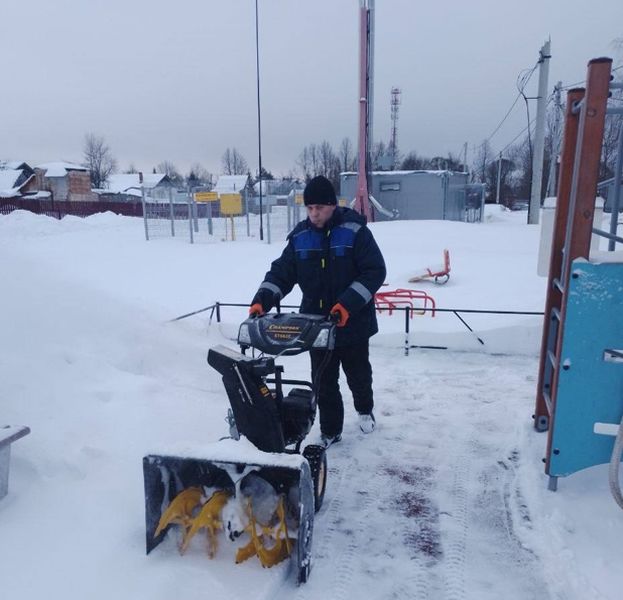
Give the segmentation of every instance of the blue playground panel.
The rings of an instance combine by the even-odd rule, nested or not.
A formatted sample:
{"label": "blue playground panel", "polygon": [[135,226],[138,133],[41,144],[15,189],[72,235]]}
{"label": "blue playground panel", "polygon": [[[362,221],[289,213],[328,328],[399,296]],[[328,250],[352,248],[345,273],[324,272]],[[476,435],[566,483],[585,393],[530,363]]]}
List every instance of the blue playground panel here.
{"label": "blue playground panel", "polygon": [[577,258],[572,264],[559,374],[548,474],[552,477],[565,476],[592,466],[609,462],[615,437],[593,433],[595,422],[619,424],[623,414],[623,358],[606,360],[606,350],[613,349],[623,353],[623,263],[593,263]]}

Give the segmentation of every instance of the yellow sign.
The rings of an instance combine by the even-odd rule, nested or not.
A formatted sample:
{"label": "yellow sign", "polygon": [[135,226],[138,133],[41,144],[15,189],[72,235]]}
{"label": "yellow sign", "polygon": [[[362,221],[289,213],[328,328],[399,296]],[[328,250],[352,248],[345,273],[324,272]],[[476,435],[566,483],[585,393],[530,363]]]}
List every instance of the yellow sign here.
{"label": "yellow sign", "polygon": [[196,202],[214,202],[218,200],[218,192],[196,192],[194,195]]}
{"label": "yellow sign", "polygon": [[303,194],[295,194],[295,203],[301,205],[303,204],[303,200],[304,200]]}
{"label": "yellow sign", "polygon": [[230,193],[226,194],[220,194],[220,210],[221,214],[228,215],[238,215],[242,213],[242,208],[241,195],[236,193]]}
{"label": "yellow sign", "polygon": [[349,203],[349,200],[346,198],[341,197],[340,199],[339,197],[338,205],[342,207],[348,207]]}

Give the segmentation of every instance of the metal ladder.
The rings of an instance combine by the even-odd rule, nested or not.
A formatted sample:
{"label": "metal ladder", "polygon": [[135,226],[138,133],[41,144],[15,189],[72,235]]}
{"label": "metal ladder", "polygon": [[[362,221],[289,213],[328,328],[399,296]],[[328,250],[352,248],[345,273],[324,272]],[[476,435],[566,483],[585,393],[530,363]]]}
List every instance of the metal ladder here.
{"label": "metal ladder", "polygon": [[[561,351],[564,334],[569,279],[573,260],[579,258],[588,259],[592,232],[601,151],[611,76],[612,59],[600,58],[589,61],[586,87],[568,90],[560,166],[558,196],[556,205],[539,369],[534,420],[534,427],[539,431],[548,431],[548,439],[544,470],[549,474],[549,465],[552,449],[552,424],[555,418],[558,380],[561,369],[569,368],[565,363],[561,364]],[[556,477],[550,477],[549,489],[556,489]]]}

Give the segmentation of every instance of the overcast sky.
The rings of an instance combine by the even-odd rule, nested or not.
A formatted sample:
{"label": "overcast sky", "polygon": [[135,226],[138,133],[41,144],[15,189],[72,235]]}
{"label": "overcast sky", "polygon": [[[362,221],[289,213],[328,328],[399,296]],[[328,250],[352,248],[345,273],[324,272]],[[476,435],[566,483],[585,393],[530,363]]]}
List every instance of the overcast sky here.
{"label": "overcast sky", "polygon": [[[227,147],[238,147],[253,172],[258,168],[255,51],[255,0],[3,0],[0,11],[0,158],[21,159],[33,164],[61,159],[81,162],[84,133],[91,132],[105,136],[122,170],[132,164],[146,171],[165,159],[184,172],[196,161],[215,174],[221,172],[221,156]],[[374,139],[390,140],[390,91],[393,85],[402,89],[398,136],[399,151],[430,155],[459,154],[465,141],[471,149],[492,133],[517,95],[516,80],[521,70],[534,66],[542,43],[551,35],[550,91],[559,79],[566,85],[584,80],[588,59],[609,55],[622,65],[623,54],[612,42],[623,37],[623,0],[519,0],[511,3],[498,0],[447,0],[440,2],[413,0],[376,0],[375,91]],[[358,0],[259,0],[260,59],[263,165],[277,175],[289,173],[305,145],[326,139],[336,147],[345,136],[357,142],[358,30]],[[527,123],[523,100],[491,141],[495,151],[506,145]],[[537,73],[527,88],[528,95],[536,95]]]}

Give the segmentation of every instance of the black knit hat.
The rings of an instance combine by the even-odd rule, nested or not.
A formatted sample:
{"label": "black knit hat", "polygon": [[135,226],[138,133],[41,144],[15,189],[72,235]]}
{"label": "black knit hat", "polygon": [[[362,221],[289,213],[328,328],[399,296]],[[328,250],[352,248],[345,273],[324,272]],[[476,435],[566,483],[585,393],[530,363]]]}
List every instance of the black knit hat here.
{"label": "black knit hat", "polygon": [[337,199],[335,191],[330,181],[325,176],[318,176],[311,179],[304,189],[304,205],[337,205]]}

